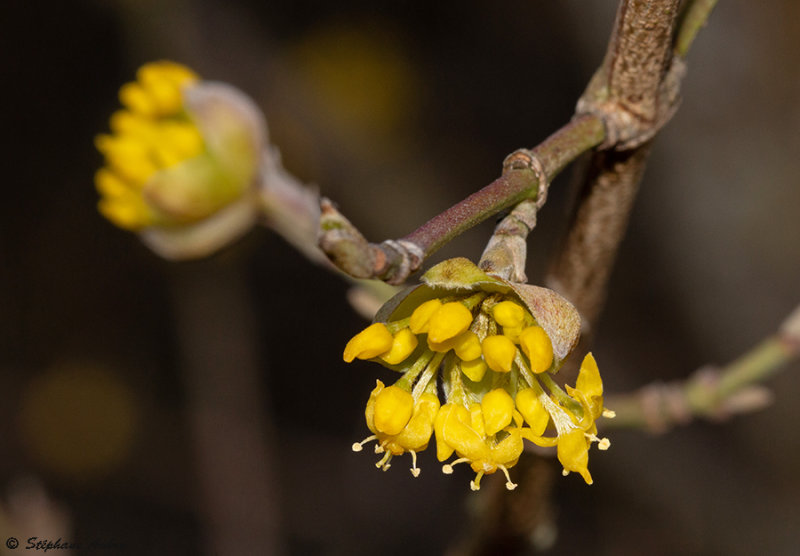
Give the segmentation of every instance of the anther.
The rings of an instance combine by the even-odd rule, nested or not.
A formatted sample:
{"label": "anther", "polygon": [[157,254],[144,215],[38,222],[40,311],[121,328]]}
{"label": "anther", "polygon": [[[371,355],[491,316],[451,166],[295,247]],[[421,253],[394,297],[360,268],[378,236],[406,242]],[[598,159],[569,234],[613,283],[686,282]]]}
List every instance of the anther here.
{"label": "anther", "polygon": [[470,482],[470,487],[472,491],[476,491],[480,490],[480,483],[481,479],[485,472],[481,471],[479,472],[478,472],[474,480]]}
{"label": "anther", "polygon": [[510,491],[515,489],[518,485],[519,484],[516,484],[511,481],[509,473],[507,469],[504,465],[497,466],[501,469],[506,477],[507,481],[505,485],[508,491],[509,490]]}
{"label": "anther", "polygon": [[612,419],[616,417],[616,412],[612,410],[608,409],[603,409],[602,415],[605,419],[606,418]]}
{"label": "anther", "polygon": [[382,459],[376,463],[376,467],[386,472],[390,467],[390,461],[392,457],[392,453],[387,451]]}
{"label": "anther", "polygon": [[441,471],[445,474],[453,474],[453,466],[454,466],[460,463],[465,463],[471,461],[467,458],[462,458],[455,460],[449,464],[444,464]]}
{"label": "anther", "polygon": [[352,451],[357,452],[358,452],[362,451],[363,447],[363,445],[373,440],[377,440],[377,436],[376,435],[372,435],[359,442],[353,443],[352,447]]}
{"label": "anther", "polygon": [[611,444],[609,439],[607,438],[603,438],[599,441],[598,445],[598,449],[601,450],[608,450]]}
{"label": "anther", "polygon": [[415,451],[413,450],[409,450],[410,453],[412,457],[412,466],[410,470],[412,475],[415,477],[418,477],[420,473],[420,469],[417,466],[417,455]]}

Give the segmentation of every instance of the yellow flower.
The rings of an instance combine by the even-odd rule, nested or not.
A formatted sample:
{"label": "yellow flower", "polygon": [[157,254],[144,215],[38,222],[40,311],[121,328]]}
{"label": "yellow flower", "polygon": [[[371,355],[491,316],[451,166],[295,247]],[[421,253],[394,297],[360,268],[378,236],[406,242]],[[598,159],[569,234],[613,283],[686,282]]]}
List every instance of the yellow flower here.
{"label": "yellow flower", "polygon": [[189,69],[173,62],[161,61],[146,64],[137,71],[137,81],[122,85],[119,95],[123,108],[112,115],[110,122],[111,133],[98,135],[94,143],[104,157],[105,165],[95,174],[95,184],[101,196],[98,207],[103,216],[119,227],[141,233],[144,241],[162,255],[177,258],[203,255],[225,243],[248,228],[255,220],[256,210],[254,190],[265,133],[264,119],[249,99],[231,87],[202,81]]}
{"label": "yellow flower", "polygon": [[437,455],[440,461],[444,461],[455,451],[459,458],[443,467],[443,472],[450,475],[453,471],[453,466],[459,463],[468,463],[476,473],[476,477],[470,484],[472,490],[480,490],[480,481],[484,474],[490,474],[500,470],[506,475],[507,480],[506,487],[512,491],[517,485],[512,482],[507,469],[516,464],[523,450],[522,438],[518,427],[507,430],[502,438],[496,434],[487,434],[483,404],[472,404],[469,408],[458,404],[448,404],[442,406],[436,418],[435,429],[437,444]]}
{"label": "yellow flower", "polygon": [[384,471],[389,468],[392,457],[408,452],[412,455],[412,465],[411,472],[414,477],[418,476],[420,471],[416,464],[416,453],[426,449],[433,431],[433,423],[440,406],[439,400],[434,393],[424,392],[416,399],[408,392],[397,386],[384,387],[380,380],[370,395],[365,412],[368,428],[374,434],[360,442],[353,444],[352,449],[361,452],[364,444],[373,440],[377,441],[375,453],[386,453],[376,466]]}
{"label": "yellow flower", "polygon": [[358,334],[349,341],[345,348],[343,356],[344,361],[351,362],[356,358],[361,359],[368,359],[385,354],[389,355],[394,343],[394,338],[383,323],[374,323]]}
{"label": "yellow flower", "polygon": [[[451,259],[434,267],[423,276],[423,284],[399,294],[385,305],[376,317],[378,321],[354,337],[345,348],[344,359],[349,362],[357,358],[374,360],[401,374],[396,384],[387,388],[379,381],[368,402],[365,416],[372,436],[353,446],[358,451],[366,441],[377,440],[376,453],[387,452],[377,466],[386,469],[392,456],[410,452],[413,458],[412,473],[417,476],[416,453],[427,446],[433,430],[437,445],[437,457],[443,462],[455,454],[457,458],[442,469],[451,474],[456,463],[468,463],[477,475],[470,485],[473,490],[479,489],[482,476],[501,470],[507,477],[507,488],[514,489],[508,470],[515,465],[523,450],[523,439],[544,447],[555,447],[565,472],[578,472],[589,484],[588,450],[594,440],[604,449],[609,443],[596,437],[595,418],[611,415],[602,408],[602,384],[596,363],[590,353],[584,361],[575,388],[562,389],[551,378],[577,343],[581,323],[576,311],[567,301],[548,289],[513,283],[486,274],[465,259]],[[437,383],[443,384],[444,404],[440,406]]]}

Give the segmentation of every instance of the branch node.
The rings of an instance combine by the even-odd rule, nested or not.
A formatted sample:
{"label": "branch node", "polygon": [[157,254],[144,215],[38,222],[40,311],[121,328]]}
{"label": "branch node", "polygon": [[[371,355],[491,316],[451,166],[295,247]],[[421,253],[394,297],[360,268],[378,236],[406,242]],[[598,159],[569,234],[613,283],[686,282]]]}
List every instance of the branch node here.
{"label": "branch node", "polygon": [[506,157],[503,163],[503,175],[514,170],[531,170],[536,176],[538,183],[538,188],[536,198],[536,206],[537,210],[541,208],[546,201],[547,193],[549,186],[549,178],[546,173],[542,163],[532,150],[526,149],[518,149]]}
{"label": "branch node", "polygon": [[424,252],[416,243],[406,240],[401,239],[399,240],[386,240],[377,247],[385,254],[390,251],[393,256],[386,256],[385,265],[376,275],[388,283],[394,285],[402,284],[412,273],[419,269],[424,258]]}
{"label": "branch node", "polygon": [[673,56],[668,70],[665,74],[657,93],[655,109],[652,113],[641,110],[637,104],[622,98],[610,96],[607,87],[600,84],[604,76],[602,69],[596,74],[585,93],[577,102],[576,115],[591,114],[602,120],[605,130],[605,139],[598,149],[603,150],[612,149],[620,151],[633,149],[651,140],[672,117],[680,105],[680,87],[686,72],[686,62],[679,56]]}

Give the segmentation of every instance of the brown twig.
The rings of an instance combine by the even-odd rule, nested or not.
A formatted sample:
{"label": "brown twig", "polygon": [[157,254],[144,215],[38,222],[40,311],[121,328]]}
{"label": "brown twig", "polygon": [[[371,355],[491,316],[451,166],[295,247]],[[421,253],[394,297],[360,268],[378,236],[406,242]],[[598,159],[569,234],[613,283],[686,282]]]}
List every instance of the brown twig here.
{"label": "brown twig", "polygon": [[453,238],[489,217],[526,199],[537,199],[540,181],[547,183],[571,161],[604,140],[604,129],[601,121],[595,115],[585,114],[576,117],[531,151],[518,151],[512,163],[506,164],[502,176],[401,239],[384,241],[380,244],[369,243],[359,231],[325,198],[322,202],[319,245],[337,267],[356,278],[378,278],[393,284],[403,283],[410,274],[416,271],[425,259]]}

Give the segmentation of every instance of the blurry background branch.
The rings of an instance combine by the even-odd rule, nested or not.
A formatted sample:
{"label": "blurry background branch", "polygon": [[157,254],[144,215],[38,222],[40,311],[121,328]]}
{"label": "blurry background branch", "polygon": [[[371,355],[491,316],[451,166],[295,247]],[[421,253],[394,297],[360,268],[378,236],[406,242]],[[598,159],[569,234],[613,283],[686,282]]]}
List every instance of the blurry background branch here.
{"label": "blurry background branch", "polygon": [[684,425],[699,417],[715,420],[723,420],[733,415],[762,409],[772,401],[771,391],[757,384],[774,375],[800,356],[800,305],[782,324],[778,331],[729,364],[721,368],[711,366],[699,369],[686,380],[669,383],[653,383],[628,394],[609,395],[605,400],[608,407],[616,412],[617,418],[603,422],[603,428],[636,428],[662,433],[677,425]]}

